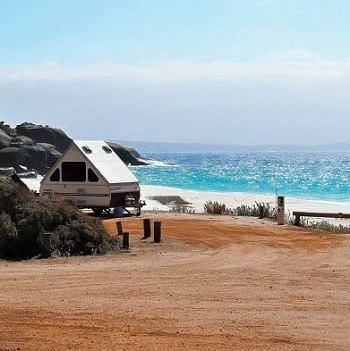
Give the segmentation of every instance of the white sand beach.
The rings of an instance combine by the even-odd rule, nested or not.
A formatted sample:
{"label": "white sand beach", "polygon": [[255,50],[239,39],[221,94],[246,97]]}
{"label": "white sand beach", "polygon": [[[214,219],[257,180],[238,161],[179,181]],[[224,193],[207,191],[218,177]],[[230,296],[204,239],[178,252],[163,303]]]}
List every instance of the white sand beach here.
{"label": "white sand beach", "polygon": [[[191,208],[197,213],[204,213],[204,203],[208,201],[216,201],[224,204],[230,208],[235,208],[241,205],[247,205],[251,206],[258,202],[268,203],[274,208],[276,203],[276,196],[268,194],[254,194],[235,192],[226,193],[212,192],[203,192],[158,186],[141,185],[141,196],[146,202],[145,210],[169,211],[171,207],[164,205],[157,201],[151,199],[151,197],[158,196],[178,196],[190,203]],[[334,202],[301,199],[289,197],[285,197],[285,213],[296,211],[324,212],[341,213],[350,213],[350,203]],[[342,219],[341,222],[346,225],[350,220]],[[333,222],[332,219],[327,221]]]}
{"label": "white sand beach", "polygon": [[[164,204],[151,198],[154,197],[179,197],[190,204],[187,205],[196,213],[204,213],[204,204],[208,201],[216,201],[220,203],[225,204],[227,208],[235,208],[241,205],[253,206],[257,202],[262,202],[275,208],[277,200],[275,195],[267,194],[259,194],[235,192],[222,193],[218,192],[211,192],[187,190],[162,186],[141,185],[141,197],[146,203],[142,210],[151,211],[162,211],[167,212],[171,210],[173,206]],[[290,214],[294,211],[324,212],[339,213],[350,213],[350,203],[340,202],[335,202],[303,199],[290,197],[285,197],[285,211],[286,215]],[[23,178],[22,181],[33,191],[38,193],[41,176],[34,178]],[[337,224],[340,223],[346,225],[350,225],[350,220],[346,219],[336,220],[330,218],[326,221]]]}

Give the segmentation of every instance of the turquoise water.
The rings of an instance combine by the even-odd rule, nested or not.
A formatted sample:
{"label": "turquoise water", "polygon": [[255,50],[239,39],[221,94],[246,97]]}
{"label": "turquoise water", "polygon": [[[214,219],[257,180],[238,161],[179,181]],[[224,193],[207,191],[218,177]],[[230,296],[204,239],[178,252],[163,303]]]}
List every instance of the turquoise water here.
{"label": "turquoise water", "polygon": [[223,192],[236,192],[276,194],[301,198],[330,201],[350,202],[350,152],[236,152],[232,153],[153,153],[146,156],[164,163],[150,166],[133,167],[132,170],[139,179],[141,184],[166,186],[191,190]]}

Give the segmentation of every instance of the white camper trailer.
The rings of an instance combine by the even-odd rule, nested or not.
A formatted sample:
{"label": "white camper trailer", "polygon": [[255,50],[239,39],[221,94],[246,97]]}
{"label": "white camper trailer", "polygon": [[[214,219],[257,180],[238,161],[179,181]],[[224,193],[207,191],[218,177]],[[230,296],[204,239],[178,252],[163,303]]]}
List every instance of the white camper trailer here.
{"label": "white camper trailer", "polygon": [[74,141],[68,149],[60,158],[42,180],[40,187],[40,196],[58,196],[72,202],[81,208],[92,208],[94,212],[98,213],[111,208],[120,208],[135,207],[139,216],[141,207],[140,198],[140,189],[138,180],[134,175],[109,146],[103,141]]}

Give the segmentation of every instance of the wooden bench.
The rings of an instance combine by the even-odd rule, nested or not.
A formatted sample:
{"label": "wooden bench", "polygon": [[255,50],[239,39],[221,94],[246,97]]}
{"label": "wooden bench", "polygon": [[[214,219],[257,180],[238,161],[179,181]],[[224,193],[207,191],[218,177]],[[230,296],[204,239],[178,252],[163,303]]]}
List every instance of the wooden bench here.
{"label": "wooden bench", "polygon": [[295,217],[295,223],[293,223],[297,226],[300,226],[300,217],[316,217],[335,218],[350,218],[350,214],[346,213],[330,213],[314,212],[310,212],[294,211],[293,214]]}

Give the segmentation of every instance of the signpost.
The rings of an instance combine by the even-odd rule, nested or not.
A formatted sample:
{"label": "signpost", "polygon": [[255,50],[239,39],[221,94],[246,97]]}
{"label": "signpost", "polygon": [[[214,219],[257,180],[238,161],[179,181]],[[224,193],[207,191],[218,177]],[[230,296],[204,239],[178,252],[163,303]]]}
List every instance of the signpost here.
{"label": "signpost", "polygon": [[284,225],[285,223],[285,200],[284,196],[278,196],[277,199],[277,223],[280,225]]}

